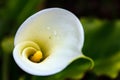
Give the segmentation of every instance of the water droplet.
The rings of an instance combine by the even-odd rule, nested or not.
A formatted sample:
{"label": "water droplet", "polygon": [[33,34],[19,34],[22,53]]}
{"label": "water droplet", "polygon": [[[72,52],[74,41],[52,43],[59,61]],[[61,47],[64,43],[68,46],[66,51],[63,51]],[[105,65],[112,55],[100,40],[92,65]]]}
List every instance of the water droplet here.
{"label": "water droplet", "polygon": [[47,30],[50,30],[50,27],[47,27]]}
{"label": "water droplet", "polygon": [[57,34],[57,32],[55,30],[54,33],[55,37]]}
{"label": "water droplet", "polygon": [[51,39],[51,36],[49,36],[49,39]]}

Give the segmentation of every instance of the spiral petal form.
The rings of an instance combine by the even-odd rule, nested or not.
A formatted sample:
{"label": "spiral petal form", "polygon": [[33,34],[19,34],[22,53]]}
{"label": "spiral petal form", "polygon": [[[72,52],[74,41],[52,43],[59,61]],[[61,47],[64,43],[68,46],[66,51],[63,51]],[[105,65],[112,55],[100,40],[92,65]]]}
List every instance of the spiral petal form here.
{"label": "spiral petal form", "polygon": [[65,68],[72,62],[76,59],[82,56],[82,54],[81,50],[83,45],[84,39],[84,32],[81,24],[78,18],[72,13],[64,9],[58,8],[50,8],[42,10],[31,16],[21,25],[16,34],[15,37],[14,43],[15,47],[13,53],[13,55],[14,59],[18,66],[26,72],[33,75],[44,76],[51,75],[57,73],[61,71]]}

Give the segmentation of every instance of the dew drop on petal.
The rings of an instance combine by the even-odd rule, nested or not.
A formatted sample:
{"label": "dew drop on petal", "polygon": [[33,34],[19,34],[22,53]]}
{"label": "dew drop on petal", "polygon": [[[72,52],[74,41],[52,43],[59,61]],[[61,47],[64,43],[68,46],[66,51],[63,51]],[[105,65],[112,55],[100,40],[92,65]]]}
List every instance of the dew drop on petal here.
{"label": "dew drop on petal", "polygon": [[54,33],[55,37],[57,34],[57,32],[55,30]]}

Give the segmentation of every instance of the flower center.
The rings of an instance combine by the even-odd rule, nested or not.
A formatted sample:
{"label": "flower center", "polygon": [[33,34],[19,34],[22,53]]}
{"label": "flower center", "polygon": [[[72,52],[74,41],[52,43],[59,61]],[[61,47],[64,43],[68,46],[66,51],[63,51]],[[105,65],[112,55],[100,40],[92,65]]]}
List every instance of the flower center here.
{"label": "flower center", "polygon": [[40,62],[43,57],[42,52],[40,51],[36,51],[35,53],[30,56],[29,55],[29,59],[33,62],[37,63]]}

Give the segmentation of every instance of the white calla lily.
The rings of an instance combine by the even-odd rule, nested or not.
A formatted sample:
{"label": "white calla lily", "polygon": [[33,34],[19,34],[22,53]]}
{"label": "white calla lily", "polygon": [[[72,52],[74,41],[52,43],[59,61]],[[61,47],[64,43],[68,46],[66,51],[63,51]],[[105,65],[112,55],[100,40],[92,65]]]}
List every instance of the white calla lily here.
{"label": "white calla lily", "polygon": [[25,70],[24,71],[33,75],[40,75],[42,76],[51,75],[61,71],[65,68],[74,60],[84,55],[82,54],[81,50],[83,45],[84,39],[84,33],[83,28],[78,18],[72,13],[64,9],[58,8],[50,8],[38,12],[30,17],[21,25],[16,34],[14,43],[15,47],[13,52],[13,56],[15,60],[15,61],[21,69]]}

